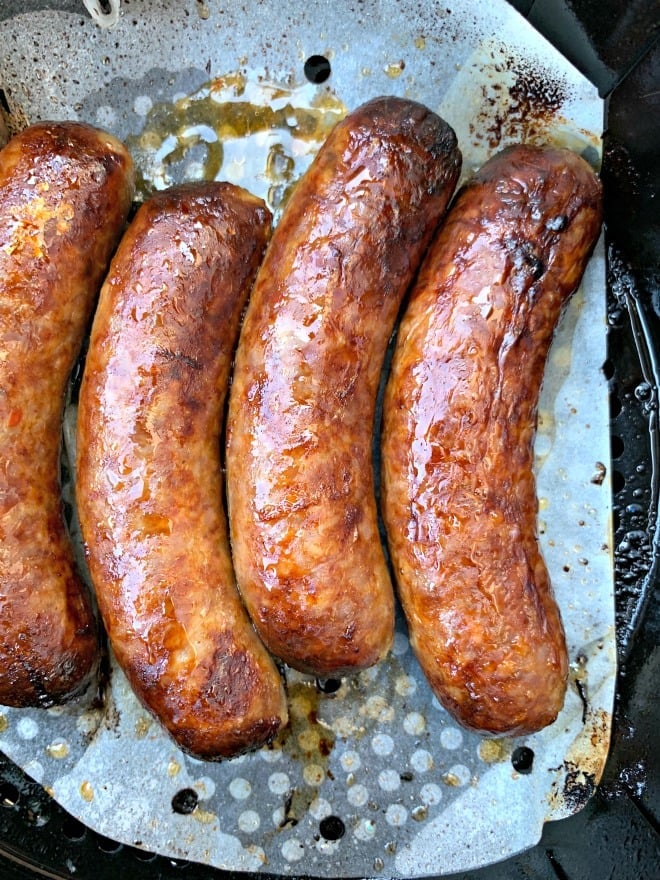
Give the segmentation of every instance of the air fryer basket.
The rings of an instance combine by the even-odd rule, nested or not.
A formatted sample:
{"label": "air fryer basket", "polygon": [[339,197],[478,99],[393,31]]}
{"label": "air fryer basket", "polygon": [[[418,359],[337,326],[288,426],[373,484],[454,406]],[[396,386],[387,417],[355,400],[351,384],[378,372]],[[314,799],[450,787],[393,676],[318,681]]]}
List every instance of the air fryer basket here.
{"label": "air fryer basket", "polygon": [[[657,415],[660,290],[660,226],[653,199],[659,188],[657,146],[659,139],[660,49],[655,28],[660,17],[657,3],[520,1],[512,3],[608,96],[603,173],[606,190],[606,236],[608,263],[608,359],[603,366],[611,391],[617,639],[620,666],[614,734],[609,762],[598,790],[574,788],[574,795],[587,805],[569,819],[547,824],[540,845],[505,863],[460,875],[465,878],[543,878],[652,877],[660,875],[660,849],[657,838],[660,803],[658,760],[653,739],[660,716],[653,680],[659,672],[660,599],[656,583],[657,518],[659,472]],[[108,877],[171,878],[183,876],[203,880],[225,876],[222,872],[196,864],[176,862],[107,840],[70,817],[5,757],[0,760],[0,877]],[[34,5],[57,7],[68,4],[53,1]]]}

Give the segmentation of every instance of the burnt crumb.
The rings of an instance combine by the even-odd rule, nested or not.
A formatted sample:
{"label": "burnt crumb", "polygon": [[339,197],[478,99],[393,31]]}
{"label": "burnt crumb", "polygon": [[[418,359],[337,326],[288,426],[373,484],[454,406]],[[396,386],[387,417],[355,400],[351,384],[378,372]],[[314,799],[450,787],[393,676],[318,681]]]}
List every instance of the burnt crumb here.
{"label": "burnt crumb", "polygon": [[582,713],[581,718],[583,726],[587,722],[588,704],[585,683],[580,679],[576,677],[575,682],[575,687],[582,705]]}
{"label": "burnt crumb", "polygon": [[595,473],[591,478],[590,482],[597,485],[602,485],[605,479],[606,473],[607,472],[606,467],[602,462],[596,462],[595,467]]}
{"label": "burnt crumb", "polygon": [[290,828],[295,827],[298,823],[298,819],[292,814],[293,800],[293,791],[288,791],[284,804],[284,816],[278,827],[280,829]]}
{"label": "burnt crumb", "polygon": [[577,812],[586,804],[594,793],[596,788],[596,784],[594,775],[586,772],[572,765],[567,765],[567,770],[564,782],[563,795],[566,805],[570,807],[572,812]]}

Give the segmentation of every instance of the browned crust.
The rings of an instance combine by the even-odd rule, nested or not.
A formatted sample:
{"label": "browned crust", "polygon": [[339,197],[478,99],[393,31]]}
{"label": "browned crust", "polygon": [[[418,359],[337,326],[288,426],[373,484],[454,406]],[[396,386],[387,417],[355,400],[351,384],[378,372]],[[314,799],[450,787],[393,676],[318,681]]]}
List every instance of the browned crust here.
{"label": "browned crust", "polygon": [[78,575],[61,511],[59,468],[62,406],[68,377],[78,354],[99,287],[129,211],[133,190],[133,167],[128,153],[112,136],[78,123],[41,123],[26,129],[9,142],[0,155],[0,611],[2,619],[0,642],[0,703],[16,706],[48,706],[73,697],[84,688],[96,668],[98,656],[96,628],[88,594]]}
{"label": "browned crust", "polygon": [[533,466],[533,445],[539,392],[549,346],[563,306],[577,287],[599,232],[601,221],[601,184],[582,158],[566,150],[520,146],[503,151],[488,162],[459,195],[425,261],[402,322],[385,399],[383,441],[383,510],[398,588],[419,662],[439,700],[467,727],[502,734],[530,733],[552,722],[563,705],[568,664],[564,632],[536,535],[537,502]]}
{"label": "browned crust", "polygon": [[81,525],[99,605],[114,652],[138,697],[186,751],[207,759],[228,757],[269,740],[286,720],[285,699],[279,673],[252,628],[236,590],[228,545],[220,454],[223,403],[243,305],[270,232],[270,215],[261,201],[233,185],[208,183],[174,188],[153,197],[139,209],[114,258],[94,320],[80,395],[78,438],[79,456],[77,494]]}
{"label": "browned crust", "polygon": [[227,458],[228,497],[233,554],[240,590],[257,628],[269,649],[293,667],[322,676],[338,675],[371,666],[388,652],[393,634],[393,591],[379,539],[371,458],[375,397],[385,350],[399,308],[433,230],[452,193],[461,165],[454,133],[444,121],[417,103],[395,98],[380,98],[360,107],[335,127],[284,211],[259,272],[241,334],[229,406]]}

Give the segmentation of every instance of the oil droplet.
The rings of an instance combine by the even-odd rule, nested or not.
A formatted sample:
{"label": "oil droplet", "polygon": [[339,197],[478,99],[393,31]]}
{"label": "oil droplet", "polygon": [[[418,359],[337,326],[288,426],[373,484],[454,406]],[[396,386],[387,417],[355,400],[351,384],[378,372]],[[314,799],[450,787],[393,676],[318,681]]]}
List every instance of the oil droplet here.
{"label": "oil droplet", "polygon": [[82,798],[89,803],[94,799],[94,791],[92,785],[87,781],[83,781],[80,786],[79,790]]}
{"label": "oil droplet", "polygon": [[301,85],[285,86],[266,81],[255,73],[231,72],[212,80],[193,93],[169,103],[162,102],[153,105],[146,114],[142,131],[127,138],[127,144],[134,158],[137,170],[137,195],[142,199],[173,184],[195,179],[228,181],[244,187],[265,200],[277,219],[295,184],[306,170],[331,129],[347,112],[344,104],[324,87],[307,82]]}
{"label": "oil droplet", "polygon": [[461,780],[458,775],[452,772],[446,772],[441,777],[443,782],[447,785],[453,787],[459,787],[461,784]]}
{"label": "oil droplet", "polygon": [[420,35],[415,39],[414,44],[416,48],[421,50],[426,48],[426,41],[424,36]]}
{"label": "oil droplet", "polygon": [[[288,753],[295,759],[302,760],[304,764],[311,762],[308,766],[316,768],[320,766],[324,778],[327,770],[328,761],[335,744],[335,733],[320,719],[318,714],[322,699],[321,695],[315,686],[310,683],[291,683],[289,690],[289,713],[290,721],[288,729],[280,734],[280,746],[286,745]],[[317,770],[308,770],[314,777]]]}
{"label": "oil droplet", "polygon": [[486,763],[498,763],[508,760],[510,749],[508,743],[502,739],[485,739],[480,742],[478,749],[479,758]]}
{"label": "oil droplet", "polygon": [[8,724],[8,720],[6,716],[2,714],[0,714],[0,732],[3,732],[7,730],[9,725]]}
{"label": "oil droplet", "polygon": [[57,760],[63,759],[67,757],[70,751],[69,744],[63,740],[58,740],[50,744],[46,747],[46,751],[49,756]]}
{"label": "oil droplet", "polygon": [[202,824],[212,824],[217,818],[216,814],[212,812],[203,810],[198,807],[196,808],[191,815],[195,819]]}
{"label": "oil droplet", "polygon": [[181,765],[175,760],[171,760],[167,766],[167,772],[168,776],[172,778],[177,776],[181,769]]}
{"label": "oil droplet", "polygon": [[138,719],[135,724],[135,734],[138,739],[144,738],[147,734],[151,726],[151,722],[149,718],[145,716]]}
{"label": "oil droplet", "polygon": [[384,69],[387,76],[393,79],[398,78],[402,73],[405,68],[405,63],[403,60],[399,60],[399,61],[388,64]]}

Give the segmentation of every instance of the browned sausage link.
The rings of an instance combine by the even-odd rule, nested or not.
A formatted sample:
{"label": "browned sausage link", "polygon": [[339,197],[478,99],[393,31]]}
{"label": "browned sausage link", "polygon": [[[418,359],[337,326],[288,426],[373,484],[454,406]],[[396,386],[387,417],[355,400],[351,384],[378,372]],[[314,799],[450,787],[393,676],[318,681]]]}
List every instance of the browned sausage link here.
{"label": "browned sausage link", "polygon": [[461,161],[454,134],[444,121],[419,104],[395,98],[381,98],[363,105],[334,128],[305,177],[300,181],[278,225],[257,278],[240,338],[229,408],[227,467],[230,527],[239,588],[260,634],[271,651],[295,668],[322,676],[338,675],[372,665],[387,653],[393,636],[393,590],[379,539],[371,458],[375,398],[385,350],[402,299],[456,183]]}
{"label": "browned sausage link", "polygon": [[97,666],[98,646],[95,621],[86,587],[80,582],[61,510],[59,467],[62,407],[69,374],[77,357],[98,291],[129,211],[133,190],[133,167],[127,152],[113,137],[90,127],[74,123],[41,123],[28,128],[11,140],[0,154],[0,618],[0,704],[48,706],[66,700],[83,690]]}
{"label": "browned sausage link", "polygon": [[174,188],[154,196],[139,209],[114,258],[94,320],[79,401],[77,499],[90,570],[111,645],[137,696],[187,752],[208,759],[230,756],[268,741],[286,719],[286,703],[279,673],[251,625],[237,593],[228,545],[219,441],[230,365],[244,303],[270,232],[270,214],[260,200],[233,185],[211,183]]}
{"label": "browned sausage link", "polygon": [[533,469],[533,447],[539,391],[549,346],[562,308],[579,283],[601,226],[601,187],[594,173],[580,157],[566,150],[520,146],[503,151],[488,162],[459,195],[423,265],[400,329],[384,405],[383,462],[383,512],[400,596],[408,619],[412,645],[434,692],[450,712],[467,727],[500,734],[527,734],[553,722],[563,704],[568,670],[563,627],[536,536],[537,499]]}

